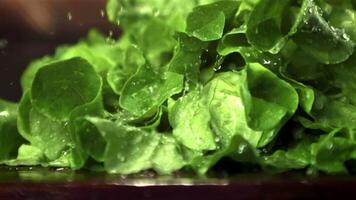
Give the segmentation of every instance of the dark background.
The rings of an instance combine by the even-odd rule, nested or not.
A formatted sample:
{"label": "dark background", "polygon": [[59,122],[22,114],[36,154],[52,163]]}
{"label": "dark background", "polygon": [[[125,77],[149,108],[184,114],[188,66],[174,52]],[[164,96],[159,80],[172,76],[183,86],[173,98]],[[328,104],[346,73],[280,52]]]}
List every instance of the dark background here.
{"label": "dark background", "polygon": [[116,28],[108,22],[105,13],[105,8],[106,0],[0,0],[0,98],[17,102],[21,97],[20,76],[28,64],[34,59],[48,54],[52,54],[58,45],[76,43],[79,39],[87,34],[88,30],[95,27],[105,33],[112,31],[117,32]]}

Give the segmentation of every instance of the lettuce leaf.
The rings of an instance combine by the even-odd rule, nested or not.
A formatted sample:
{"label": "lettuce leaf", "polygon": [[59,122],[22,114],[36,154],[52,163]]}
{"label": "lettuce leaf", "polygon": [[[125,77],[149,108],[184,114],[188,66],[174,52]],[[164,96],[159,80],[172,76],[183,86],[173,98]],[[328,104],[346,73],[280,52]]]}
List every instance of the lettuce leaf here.
{"label": "lettuce leaf", "polygon": [[21,78],[23,97],[18,104],[0,100],[0,163],[13,166],[24,165],[36,165],[105,171],[109,173],[131,174],[149,170],[162,174],[171,174],[180,170],[205,174],[218,169],[235,173],[256,170],[279,172],[303,170],[308,174],[320,172],[333,174],[355,172],[354,166],[350,165],[356,158],[356,69],[355,42],[356,38],[355,1],[317,0],[109,0],[107,4],[107,17],[123,31],[119,39],[93,30],[76,44],[59,46],[55,53],[33,61],[28,67]]}

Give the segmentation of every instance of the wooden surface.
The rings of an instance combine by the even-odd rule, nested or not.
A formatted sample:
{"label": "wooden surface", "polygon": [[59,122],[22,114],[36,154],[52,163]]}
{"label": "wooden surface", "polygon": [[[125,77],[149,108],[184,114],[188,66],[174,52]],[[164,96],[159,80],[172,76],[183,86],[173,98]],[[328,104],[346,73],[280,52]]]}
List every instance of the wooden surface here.
{"label": "wooden surface", "polygon": [[151,200],[166,200],[170,199],[185,200],[196,200],[201,199],[205,200],[216,199],[230,200],[231,199],[264,199],[271,200],[288,199],[292,200],[307,199],[353,199],[355,188],[356,190],[356,178],[351,176],[330,176],[308,177],[299,173],[292,173],[275,175],[269,174],[245,174],[226,176],[197,177],[184,175],[180,175],[161,177],[153,175],[149,173],[127,177],[102,173],[98,173],[83,171],[76,172],[64,170],[57,171],[39,168],[32,169],[24,168],[8,170],[3,167],[0,171],[0,199],[34,199],[38,200],[45,199],[113,199],[138,200],[142,199]]}

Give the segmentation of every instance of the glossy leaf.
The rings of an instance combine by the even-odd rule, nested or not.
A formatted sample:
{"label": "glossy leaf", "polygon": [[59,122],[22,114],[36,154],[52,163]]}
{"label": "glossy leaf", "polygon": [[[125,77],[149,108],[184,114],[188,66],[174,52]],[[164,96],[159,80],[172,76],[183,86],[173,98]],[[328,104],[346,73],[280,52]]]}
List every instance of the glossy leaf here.
{"label": "glossy leaf", "polygon": [[178,93],[182,91],[183,87],[183,76],[172,72],[165,72],[164,74],[160,74],[148,66],[144,66],[139,69],[137,73],[128,80],[123,89],[122,94],[120,98],[120,106],[133,114],[137,116],[142,116],[150,111],[157,110],[160,105],[166,100],[173,95]]}
{"label": "glossy leaf", "polygon": [[219,39],[222,37],[225,25],[225,20],[231,19],[237,10],[240,2],[236,1],[217,1],[217,2],[210,4],[195,7],[193,11],[188,15],[187,20],[187,25],[186,32],[191,35],[203,41],[211,41]]}
{"label": "glossy leaf", "polygon": [[40,69],[36,75],[31,90],[31,97],[34,107],[40,112],[48,117],[57,120],[65,120],[69,119],[70,112],[75,108],[90,102],[96,97],[101,87],[101,79],[89,63],[82,59],[78,58],[74,58],[66,61],[57,62]]}
{"label": "glossy leaf", "polygon": [[2,161],[12,159],[16,157],[17,155],[17,150],[25,141],[22,137],[18,132],[17,127],[17,105],[0,99],[0,161]]}

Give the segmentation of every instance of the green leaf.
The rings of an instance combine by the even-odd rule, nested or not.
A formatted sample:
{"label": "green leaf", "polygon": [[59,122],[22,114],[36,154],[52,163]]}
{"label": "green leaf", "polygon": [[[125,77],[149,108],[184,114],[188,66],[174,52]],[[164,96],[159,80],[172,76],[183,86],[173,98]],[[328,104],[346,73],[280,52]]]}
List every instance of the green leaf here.
{"label": "green leaf", "polygon": [[347,171],[346,166],[345,168],[344,162],[351,159],[355,159],[356,153],[356,146],[355,142],[349,139],[335,136],[336,131],[333,131],[327,136],[311,146],[312,150],[312,154],[315,155],[315,159],[314,164],[318,169],[330,173],[346,173]]}
{"label": "green leaf", "polygon": [[248,113],[250,113],[252,104],[251,94],[248,87],[248,83],[247,79],[248,75],[245,70],[240,72],[228,72],[220,74],[205,86],[203,92],[207,99],[210,113],[212,118],[211,122],[211,126],[216,135],[218,141],[224,146],[228,144],[234,135],[240,135],[254,147],[256,147],[261,137],[261,132],[251,129],[248,123]]}
{"label": "green leaf", "polygon": [[286,171],[293,169],[302,169],[309,166],[325,172],[333,174],[338,173],[346,173],[347,171],[344,162],[355,158],[355,142],[347,138],[336,136],[339,130],[335,130],[327,135],[322,136],[318,139],[313,139],[309,136],[305,135],[302,139],[286,151],[280,150],[275,151],[272,155],[263,157],[264,165],[266,169],[279,172]]}
{"label": "green leaf", "polygon": [[103,73],[109,70],[114,68],[122,62],[122,50],[117,45],[117,44],[110,39],[94,29],[88,33],[87,38],[83,39],[76,44],[71,46],[65,45],[58,47],[54,56],[46,56],[31,62],[23,74],[21,78],[21,84],[23,92],[25,92],[31,88],[33,80],[38,70],[43,67],[55,62],[70,59],[76,57],[80,57],[86,60],[94,67],[95,71],[99,73]]}
{"label": "green leaf", "polygon": [[246,164],[247,163],[251,163],[256,164],[260,162],[258,157],[258,153],[256,152],[255,148],[251,146],[249,142],[239,135],[235,135],[231,140],[228,146],[224,147],[221,149],[215,152],[211,155],[203,156],[198,156],[193,159],[190,164],[193,169],[199,174],[204,174],[221,159],[224,157],[228,157],[234,160],[234,161]]}
{"label": "green leaf", "polygon": [[122,65],[120,65],[108,71],[107,78],[108,83],[112,89],[116,94],[121,95],[121,93],[122,89],[129,78],[136,73],[138,69],[146,63],[146,61],[143,55],[143,52],[136,46],[132,45],[126,48],[124,55],[122,59],[123,61]]}
{"label": "green leaf", "polygon": [[244,52],[245,49],[250,48],[251,48],[247,40],[246,35],[246,26],[242,26],[234,29],[224,35],[222,39],[221,39],[217,48],[218,53],[221,55],[225,56],[235,52]]}
{"label": "green leaf", "polygon": [[288,6],[290,0],[262,0],[264,1],[259,1],[253,10],[249,19],[247,23],[247,37],[249,42],[256,47],[264,51],[269,51],[274,53],[278,53],[283,46],[286,41],[286,37],[287,33],[283,30],[285,27],[283,19],[288,19],[285,15],[289,7]]}
{"label": "green leaf", "polygon": [[248,76],[247,79],[249,88],[253,97],[252,102],[252,108],[250,114],[250,120],[249,125],[255,130],[265,130],[259,143],[259,146],[263,146],[267,144],[276,137],[280,128],[295,112],[298,106],[299,101],[297,92],[295,90],[289,83],[279,78],[273,73],[261,65],[256,63],[248,64],[247,72]]}
{"label": "green leaf", "polygon": [[6,165],[15,166],[20,166],[18,165],[25,166],[34,166],[44,164],[46,163],[46,159],[41,149],[38,148],[30,145],[24,144],[20,146],[18,150],[18,155],[16,159],[13,159],[5,162]]}
{"label": "green leaf", "polygon": [[88,62],[80,58],[75,58],[73,59],[57,62],[40,69],[37,73],[31,89],[31,98],[35,108],[44,115],[55,120],[68,120],[71,111],[81,105],[91,102],[97,95],[101,88],[101,79]]}
{"label": "green leaf", "polygon": [[286,150],[277,150],[271,155],[263,156],[263,167],[270,171],[281,172],[290,170],[295,169],[303,169],[312,164],[314,158],[311,151],[311,145],[315,142],[311,137],[304,136],[303,140],[297,142],[290,147]]}
{"label": "green leaf", "polygon": [[217,52],[226,59],[235,53],[237,53],[241,55],[245,63],[259,63],[266,67],[274,72],[279,72],[279,69],[282,65],[282,56],[278,54],[272,54],[268,52],[263,52],[251,46],[248,42],[246,35],[246,25],[242,25],[242,26],[232,29],[230,32],[226,33],[220,41],[217,48]]}
{"label": "green leaf", "polygon": [[303,125],[308,128],[315,129],[321,129],[329,132],[335,129],[343,128],[348,129],[356,129],[355,123],[356,119],[356,106],[351,104],[336,100],[332,100],[328,98],[324,98],[323,103],[315,104],[312,111],[312,115],[315,120],[310,121],[306,119],[302,120]]}
{"label": "green leaf", "polygon": [[187,27],[186,29],[187,33],[203,41],[211,41],[219,39],[222,37],[225,25],[225,21],[232,18],[236,12],[240,3],[239,1],[218,1],[211,4],[199,6],[194,8],[192,12],[188,15],[187,20]]}
{"label": "green leaf", "polygon": [[152,66],[159,67],[165,65],[169,59],[164,59],[165,54],[169,54],[173,49],[176,43],[173,37],[174,30],[163,22],[157,19],[153,18],[152,20],[148,22],[146,27],[143,31],[142,44],[140,45],[146,56],[148,61]]}
{"label": "green leaf", "polygon": [[118,0],[109,0],[106,5],[106,11],[108,19],[113,22],[117,22],[116,21],[118,18],[118,14],[121,14],[117,12],[120,10],[121,10],[121,8],[120,4]]}
{"label": "green leaf", "polygon": [[21,83],[22,91],[25,92],[31,88],[33,80],[38,70],[44,66],[45,66],[55,61],[56,60],[51,57],[47,56],[44,57],[31,62],[27,67],[23,73],[21,77]]}
{"label": "green leaf", "polygon": [[0,154],[0,161],[8,160],[16,157],[17,155],[17,151],[21,144],[25,142],[25,141],[18,132],[17,127],[17,105],[0,99]]}
{"label": "green leaf", "polygon": [[106,141],[107,145],[105,151],[104,160],[104,164],[105,168],[108,172],[113,173],[129,174],[139,172],[143,170],[151,168],[151,158],[154,153],[157,146],[160,140],[160,136],[154,132],[147,132],[137,128],[125,125],[114,123],[106,120],[95,118],[89,118],[88,120],[96,126]]}
{"label": "green leaf", "polygon": [[183,157],[182,152],[175,139],[169,135],[162,135],[160,141],[160,142],[156,148],[156,149],[152,158],[152,168],[160,174],[170,174],[180,169],[187,164]]}
{"label": "green leaf", "polygon": [[[199,10],[195,10],[194,12],[189,15],[187,26],[187,33],[203,41],[210,41],[219,39],[222,37],[225,24],[225,18],[224,13],[220,11],[219,13],[214,12],[209,15],[206,15],[210,12],[209,11]],[[196,19],[201,19],[199,20]]]}
{"label": "green leaf", "polygon": [[281,0],[277,2],[270,0],[260,1],[250,15],[255,16],[250,18],[247,25],[247,37],[250,43],[256,47],[264,51],[269,51],[273,53],[278,53],[285,45],[289,37],[292,37],[295,42],[305,51],[320,62],[327,64],[334,63],[339,63],[344,61],[353,53],[354,43],[345,32],[330,25],[322,15],[321,10],[312,0],[304,0],[300,8],[296,8],[289,5],[291,1],[283,1]]}
{"label": "green leaf", "polygon": [[64,122],[51,119],[37,111],[32,105],[29,93],[26,93],[22,99],[19,106],[19,114],[18,123],[19,131],[23,137],[30,142],[32,146],[42,150],[45,155],[51,160],[58,158],[63,151],[68,150],[69,146],[71,142],[69,132],[69,126],[68,122]]}
{"label": "green leaf", "polygon": [[110,0],[107,4],[106,9],[108,17],[110,21],[117,25],[123,26],[126,30],[130,30],[140,25],[145,24],[146,20],[154,17],[164,21],[165,23],[178,31],[183,31],[185,27],[185,19],[188,14],[196,5],[209,2],[210,1],[204,0],[195,1],[187,0],[172,0],[168,2],[164,0]]}
{"label": "green leaf", "polygon": [[210,128],[209,123],[211,118],[208,108],[207,110],[208,101],[202,97],[201,93],[197,91],[198,92],[191,92],[175,103],[172,109],[170,119],[170,123],[173,128],[173,134],[176,139],[182,144],[187,147],[194,150],[212,150],[216,148],[215,140],[213,133]]}
{"label": "green leaf", "polygon": [[[356,41],[356,31],[354,28],[356,25],[356,14],[354,10],[355,9],[347,9],[336,7],[334,7],[329,17],[328,18],[330,25],[340,29],[345,30],[345,34],[347,34],[343,37],[351,37],[349,38],[353,41]],[[337,2],[340,3],[342,2]]]}
{"label": "green leaf", "polygon": [[328,73],[328,78],[332,80],[332,86],[339,89],[340,90],[340,94],[339,95],[343,96],[354,105],[356,105],[356,98],[355,94],[356,88],[354,81],[356,77],[356,71],[354,67],[353,66],[355,65],[356,61],[356,54],[353,54],[348,60],[342,63],[337,65],[331,66],[330,67],[326,73]]}
{"label": "green leaf", "polygon": [[94,125],[89,122],[87,118],[90,116],[95,117],[105,117],[104,109],[102,103],[102,96],[100,91],[96,97],[93,101],[89,103],[76,108],[76,109],[71,112],[70,120],[71,130],[71,138],[74,144],[72,148],[73,153],[72,160],[72,166],[70,167],[77,168],[82,167],[86,160],[87,156],[91,156],[94,160],[99,161],[103,161],[104,157],[104,151],[106,143],[101,135]]}
{"label": "green leaf", "polygon": [[343,30],[336,28],[332,26],[325,20],[320,12],[320,8],[311,0],[305,0],[302,8],[300,9],[304,12],[303,16],[302,21],[298,26],[298,32],[293,36],[293,40],[305,51],[320,62],[328,64],[340,63],[346,60],[353,54],[354,50],[354,42],[350,38]]}
{"label": "green leaf", "polygon": [[354,172],[356,156],[356,86],[354,82],[356,77],[354,52],[356,39],[355,16],[356,1],[351,0],[173,0],[109,0],[107,4],[107,17],[121,30],[120,38],[115,39],[113,30],[106,35],[94,30],[74,45],[64,45],[57,48],[54,54],[31,62],[21,78],[23,94],[19,105],[0,100],[0,163],[13,166],[24,165],[35,165],[73,168],[124,174],[136,173],[146,170],[153,170],[159,174],[171,174],[179,170],[192,170],[199,174],[205,174],[226,159],[239,165],[236,171],[260,169],[264,171],[281,172],[295,170],[306,170],[307,174],[319,171],[329,174]]}
{"label": "green leaf", "polygon": [[201,66],[201,56],[203,52],[207,47],[206,43],[203,42],[193,37],[190,37],[184,33],[177,33],[176,35],[178,44],[178,48],[176,49],[173,57],[168,65],[168,70],[172,72],[178,73],[187,77],[187,79],[196,81],[198,79],[200,64]]}
{"label": "green leaf", "polygon": [[[100,78],[89,63],[82,59],[78,58],[73,59],[57,62],[41,68],[37,73],[31,90],[25,94],[21,101],[19,108],[19,112],[18,125],[20,133],[35,147],[39,148],[50,161],[57,160],[64,152],[73,154],[71,167],[82,166],[85,161],[85,156],[80,152],[88,150],[86,148],[80,149],[81,141],[77,141],[76,134],[81,134],[71,127],[75,124],[83,129],[84,125],[76,122],[87,115],[102,115],[103,111],[101,86],[102,88],[102,83]],[[75,160],[84,156],[79,164]],[[100,139],[95,137],[96,142]],[[94,153],[94,157],[98,158]],[[76,148],[72,149],[73,145]]]}
{"label": "green leaf", "polygon": [[151,111],[157,110],[159,106],[171,96],[178,93],[182,91],[183,87],[183,76],[172,72],[165,72],[162,74],[160,74],[148,66],[142,66],[137,73],[128,80],[125,85],[122,91],[122,94],[120,98],[120,106],[133,114],[137,116],[142,116],[146,114]]}

